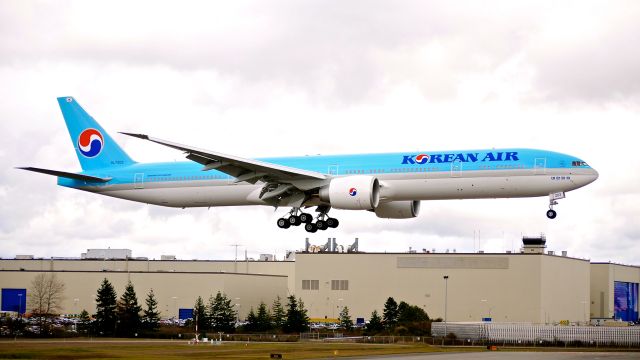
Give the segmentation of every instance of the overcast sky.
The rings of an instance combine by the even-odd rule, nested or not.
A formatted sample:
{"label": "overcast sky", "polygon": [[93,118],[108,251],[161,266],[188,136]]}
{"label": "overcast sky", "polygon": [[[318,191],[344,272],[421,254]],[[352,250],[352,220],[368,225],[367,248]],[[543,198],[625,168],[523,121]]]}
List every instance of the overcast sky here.
{"label": "overcast sky", "polygon": [[[169,253],[183,259],[234,259],[234,244],[239,244],[239,258],[273,252],[281,258],[287,249],[301,249],[307,236],[317,245],[332,237],[345,246],[358,236],[361,250],[397,252],[413,249],[501,252],[520,248],[522,234],[547,234],[548,248],[591,260],[640,264],[640,161],[637,155],[640,122],[640,3],[636,1],[482,1],[204,1],[0,1],[0,255],[76,256],[90,248],[129,248],[135,256],[157,257]],[[120,135],[116,131],[146,132],[154,136],[245,157],[511,147],[542,148],[575,155],[590,163],[601,175],[595,183],[567,194],[556,208],[558,216],[553,222],[546,218],[548,198],[423,202],[420,217],[408,220],[383,220],[369,212],[331,211],[341,222],[340,228],[308,235],[302,227],[279,230],[274,222],[285,211],[256,207],[181,209],[155,207],[58,187],[54,177],[14,170],[14,166],[35,166],[76,172],[80,168],[55,98],[71,95],[106,128],[137,162],[182,160],[182,154],[159,145]]]}

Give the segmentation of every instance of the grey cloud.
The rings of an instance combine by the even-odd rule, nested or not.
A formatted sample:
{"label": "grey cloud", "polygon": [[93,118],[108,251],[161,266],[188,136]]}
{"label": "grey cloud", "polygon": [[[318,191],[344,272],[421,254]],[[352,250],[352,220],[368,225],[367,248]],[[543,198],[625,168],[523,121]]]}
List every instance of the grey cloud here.
{"label": "grey cloud", "polygon": [[[594,8],[593,13],[602,10],[602,14],[594,17],[595,23],[589,28],[596,29],[593,34],[585,34],[577,38],[561,40],[551,46],[546,42],[538,45],[534,39],[529,48],[531,63],[537,68],[536,87],[543,95],[549,101],[578,100],[583,102],[623,100],[628,97],[637,97],[640,93],[640,49],[637,45],[640,41],[640,24],[637,20],[640,15],[640,8],[637,3],[628,2],[621,6],[605,6],[599,9]],[[571,27],[571,20],[565,26]],[[578,19],[587,22],[588,18]]]}
{"label": "grey cloud", "polygon": [[[159,11],[145,12],[147,27],[139,27],[135,17],[113,18],[113,27],[98,30],[86,29],[89,37],[74,27],[78,19],[68,17],[70,13],[64,3],[36,4],[16,2],[0,10],[0,31],[12,35],[0,37],[0,61],[10,64],[36,62],[42,58],[103,63],[125,63],[141,66],[169,66],[185,71],[213,69],[224,75],[252,82],[281,83],[304,91],[313,97],[338,103],[370,100],[392,85],[407,82],[418,85],[428,98],[453,97],[462,77],[468,74],[493,75],[498,68],[517,57],[522,57],[522,65],[534,68],[534,90],[527,97],[554,100],[598,99],[607,100],[637,95],[640,90],[640,48],[632,45],[639,42],[640,24],[636,21],[640,8],[636,3],[614,2],[599,7],[587,2],[585,8],[604,12],[600,32],[549,46],[549,36],[544,33],[550,14],[566,16],[566,27],[571,28],[572,21],[590,21],[583,12],[576,14],[571,8],[553,4],[497,2],[492,6],[470,2],[461,3],[408,1],[400,2],[284,2],[276,3],[240,3],[239,8],[230,9],[210,4],[199,11],[211,13],[211,17],[195,16],[198,6],[149,3]],[[243,22],[223,22],[226,15],[242,17]],[[173,26],[165,27],[162,17],[171,13]],[[116,30],[131,27],[125,38]],[[84,16],[104,16],[96,12]]]}
{"label": "grey cloud", "polygon": [[[111,36],[108,32],[95,34],[98,38],[89,38],[73,31],[73,19],[57,4],[48,12],[25,5],[20,6],[22,11],[6,10],[0,17],[10,23],[22,22],[11,38],[0,43],[0,53],[6,63],[37,61],[41,58],[78,61],[127,63],[142,66],[157,65],[175,67],[182,70],[214,69],[225,75],[248,81],[282,83],[302,89],[317,98],[339,102],[361,101],[382,91],[391,84],[409,82],[419,84],[426,96],[453,96],[461,74],[474,72],[490,71],[508,59],[522,47],[521,33],[530,26],[526,16],[527,6],[515,7],[503,6],[511,17],[468,2],[463,6],[452,6],[448,3],[400,2],[303,2],[291,1],[268,5],[257,2],[243,8],[240,14],[248,26],[229,24],[221,29],[214,26],[216,17],[230,10],[212,8],[212,19],[198,17],[195,24],[184,17],[196,9],[175,6],[175,27],[156,28],[158,19],[150,18],[152,34],[144,27],[133,28],[126,38],[118,38],[118,34]],[[425,47],[437,46],[439,54],[424,53]],[[114,26],[128,26],[126,19],[121,25],[114,18]],[[167,6],[153,3],[166,10]],[[48,30],[35,31],[30,28]]]}

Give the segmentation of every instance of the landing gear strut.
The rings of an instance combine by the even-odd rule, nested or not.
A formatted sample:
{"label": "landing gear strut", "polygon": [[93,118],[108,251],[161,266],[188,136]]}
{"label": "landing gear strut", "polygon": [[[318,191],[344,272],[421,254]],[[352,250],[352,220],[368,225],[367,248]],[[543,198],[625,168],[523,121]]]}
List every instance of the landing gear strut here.
{"label": "landing gear strut", "polygon": [[304,223],[305,224],[312,222],[312,215],[307,213],[302,212],[299,208],[292,208],[288,215],[277,220],[277,227],[285,229],[291,226],[298,226]]}
{"label": "landing gear strut", "polygon": [[305,225],[305,229],[307,232],[314,233],[318,230],[322,231],[331,228],[337,228],[339,224],[338,219],[329,217],[327,214],[330,209],[330,207],[321,206],[323,207],[318,207],[317,212],[318,210],[319,214],[316,219],[315,223],[310,222]]}
{"label": "landing gear strut", "polygon": [[339,223],[338,219],[329,217],[327,214],[330,208],[331,207],[322,206],[317,209],[319,213],[314,223],[312,214],[303,212],[298,208],[294,208],[285,216],[277,220],[277,226],[280,228],[286,229],[292,226],[304,225],[304,227],[307,232],[314,233],[319,230],[325,230],[329,228],[334,228],[338,227]]}
{"label": "landing gear strut", "polygon": [[553,206],[558,204],[557,200],[565,198],[565,196],[564,192],[560,192],[558,193],[553,193],[549,195],[549,209],[546,213],[546,216],[550,219],[555,219],[557,215],[557,211],[553,210]]}

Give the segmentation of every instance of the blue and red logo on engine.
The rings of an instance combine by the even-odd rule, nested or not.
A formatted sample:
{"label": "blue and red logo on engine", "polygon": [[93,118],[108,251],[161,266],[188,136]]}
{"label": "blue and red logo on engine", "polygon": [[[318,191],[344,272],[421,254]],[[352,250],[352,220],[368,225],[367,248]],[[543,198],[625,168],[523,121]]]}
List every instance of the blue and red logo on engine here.
{"label": "blue and red logo on engine", "polygon": [[91,128],[86,129],[80,133],[77,143],[79,152],[85,157],[92,158],[96,156],[100,153],[104,146],[104,139],[102,134],[98,130]]}
{"label": "blue and red logo on engine", "polygon": [[357,194],[357,189],[352,187],[352,188],[349,189],[349,195],[352,196],[356,196]]}

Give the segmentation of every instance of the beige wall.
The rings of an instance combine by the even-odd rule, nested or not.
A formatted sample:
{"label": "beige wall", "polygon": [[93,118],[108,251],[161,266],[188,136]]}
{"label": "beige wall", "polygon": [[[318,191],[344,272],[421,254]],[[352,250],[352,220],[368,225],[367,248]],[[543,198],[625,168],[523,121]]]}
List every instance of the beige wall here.
{"label": "beige wall", "polygon": [[589,261],[557,256],[541,256],[541,281],[541,322],[547,323],[562,320],[578,323],[585,323],[589,321],[590,297],[590,265]]}
{"label": "beige wall", "polygon": [[98,260],[58,259],[54,260],[48,259],[17,260],[12,259],[0,259],[0,270],[16,270],[59,271],[114,271],[171,272],[215,272],[253,274],[278,275],[288,276],[288,288],[292,289],[294,285],[293,281],[295,268],[295,261],[218,261],[196,260],[173,260],[169,261],[153,260]]}
{"label": "beige wall", "polygon": [[[523,254],[459,254],[297,254],[295,294],[303,298],[312,318],[336,317],[342,306],[348,306],[352,317],[363,317],[367,319],[375,308],[381,314],[386,298],[392,296],[398,302],[402,300],[423,307],[432,318],[444,317],[445,297],[445,284],[443,276],[448,275],[447,317],[449,321],[479,321],[483,317],[490,317],[499,322],[555,322],[561,320],[582,321],[584,305],[580,303],[589,293],[589,262],[558,256]],[[331,290],[331,280],[349,280],[349,291]],[[302,290],[302,280],[319,280],[319,290]]]}
{"label": "beige wall", "polygon": [[[83,308],[91,313],[95,312],[94,298],[103,279],[107,278],[114,286],[119,298],[121,296],[128,281],[133,283],[140,304],[144,307],[144,300],[149,290],[153,288],[163,317],[176,317],[178,308],[192,308],[198,296],[202,296],[206,303],[210,295],[214,295],[219,291],[223,292],[231,299],[234,304],[238,304],[239,315],[243,318],[252,305],[255,309],[261,300],[270,305],[276,296],[286,297],[288,293],[287,280],[286,276],[215,273],[146,272],[96,272],[76,271],[72,272],[56,271],[56,276],[65,283],[65,300],[63,304],[63,313],[79,313]],[[42,272],[36,271],[0,271],[0,288],[29,288],[31,282],[35,276]]]}
{"label": "beige wall", "polygon": [[[206,299],[220,289],[238,304],[242,316],[262,300],[269,304],[278,295],[284,298],[291,293],[303,299],[312,318],[336,318],[342,306],[349,306],[352,317],[369,318],[374,308],[382,313],[384,301],[390,296],[424,308],[432,318],[444,317],[444,275],[448,275],[448,321],[477,321],[486,316],[497,322],[553,323],[562,320],[582,322],[589,317],[611,317],[613,313],[613,281],[640,282],[640,267],[595,263],[566,257],[534,254],[360,254],[298,253],[295,262],[194,261],[186,260],[167,261],[149,260],[0,260],[0,288],[28,288],[33,277],[41,271],[54,271],[67,285],[65,314],[83,310],[94,311],[93,298],[102,279],[106,277],[114,284],[120,296],[129,278],[134,283],[139,301],[143,302],[149,289],[154,288],[163,316],[175,316],[177,308],[191,308],[198,294]],[[331,290],[331,280],[349,280],[349,290]],[[319,280],[319,290],[302,290],[302,280]]]}
{"label": "beige wall", "polygon": [[590,294],[591,304],[591,310],[590,308],[591,317],[602,318],[609,318],[613,317],[613,280],[609,264],[591,264],[590,268],[591,282]]}

